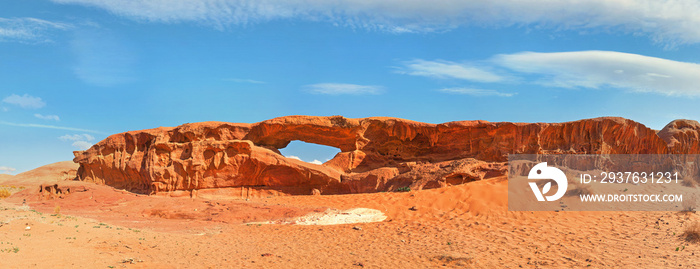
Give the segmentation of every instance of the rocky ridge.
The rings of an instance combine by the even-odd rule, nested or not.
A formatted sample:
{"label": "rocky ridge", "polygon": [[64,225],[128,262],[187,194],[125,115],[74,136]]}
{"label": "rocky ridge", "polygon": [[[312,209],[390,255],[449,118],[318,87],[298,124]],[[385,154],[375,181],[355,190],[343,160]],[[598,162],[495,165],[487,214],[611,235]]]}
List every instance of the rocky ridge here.
{"label": "rocky ridge", "polygon": [[[77,179],[99,183],[140,193],[191,191],[226,188],[244,188],[258,190],[271,190],[284,194],[337,194],[396,190],[400,188],[425,189],[454,185],[504,174],[508,154],[656,154],[674,153],[695,154],[700,152],[699,140],[700,124],[694,121],[676,120],[657,132],[633,120],[611,117],[588,119],[562,123],[523,123],[472,121],[462,121],[433,124],[394,118],[375,117],[356,119],[342,117],[286,116],[252,124],[217,122],[206,122],[128,132],[112,135],[85,151],[76,151],[74,162],[80,164]],[[295,140],[335,147],[342,151],[321,166],[285,157],[278,152]]]}

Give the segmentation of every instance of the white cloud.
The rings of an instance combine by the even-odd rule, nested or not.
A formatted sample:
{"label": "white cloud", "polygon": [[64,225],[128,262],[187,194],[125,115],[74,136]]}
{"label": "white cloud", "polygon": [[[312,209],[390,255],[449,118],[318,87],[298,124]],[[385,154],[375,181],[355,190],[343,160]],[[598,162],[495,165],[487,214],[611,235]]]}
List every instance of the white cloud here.
{"label": "white cloud", "polygon": [[230,81],[238,83],[243,83],[260,84],[264,84],[267,82],[255,80],[249,79],[232,78],[228,78],[226,79],[222,79],[225,81]]}
{"label": "white cloud", "polygon": [[6,107],[2,107],[2,111],[4,112],[8,112],[10,110]]}
{"label": "white cloud", "polygon": [[514,25],[529,25],[553,29],[610,30],[649,35],[655,40],[685,43],[700,43],[700,2],[693,0],[562,0],[558,1],[524,0],[495,0],[485,1],[439,0],[430,1],[420,0],[339,0],[335,1],[313,0],[166,0],[121,1],[105,0],[52,0],[58,3],[83,5],[102,8],[120,16],[125,16],[139,21],[172,23],[177,22],[192,22],[201,23],[223,29],[230,25],[239,25],[283,19],[300,19],[312,21],[322,21],[353,27],[382,30],[396,33],[442,31],[465,25],[482,25],[499,27]]}
{"label": "white cloud", "polygon": [[[297,156],[291,155],[290,156],[286,156],[286,158],[293,159],[301,161],[303,161],[302,159]],[[322,165],[320,164],[323,164],[324,163],[316,159],[310,162],[307,163]],[[305,160],[304,162],[306,162]]]}
{"label": "white cloud", "polygon": [[578,51],[574,52],[539,53],[527,52],[499,55],[493,58],[494,63],[517,72],[536,75],[536,83],[548,86],[568,88],[596,88],[609,87],[638,92],[652,92],[677,96],[700,96],[700,64],[676,61],[665,59],[634,54],[609,51]]}
{"label": "white cloud", "polygon": [[17,105],[23,108],[28,108],[35,109],[40,108],[45,106],[46,104],[42,99],[38,97],[34,97],[27,94],[20,96],[16,94],[13,94],[4,98],[3,101],[5,103]]}
{"label": "white cloud", "polygon": [[96,138],[94,136],[87,134],[76,134],[72,135],[64,135],[58,138],[61,140],[64,141],[92,141]]}
{"label": "white cloud", "polygon": [[400,68],[397,72],[403,74],[418,76],[422,76],[443,79],[449,78],[454,79],[458,79],[481,82],[496,82],[504,80],[505,78],[489,71],[484,68],[466,64],[462,64],[446,61],[428,61],[419,59],[411,61],[404,62],[404,67]]}
{"label": "white cloud", "polygon": [[0,166],[0,173],[11,173],[15,171],[16,171],[16,169],[12,167],[2,166]]}
{"label": "white cloud", "polygon": [[489,96],[508,97],[512,97],[515,93],[505,93],[494,90],[485,89],[467,88],[445,88],[443,89],[437,90],[444,93],[455,94],[459,94],[477,96]]}
{"label": "white cloud", "polygon": [[304,87],[309,93],[321,94],[334,95],[349,94],[353,95],[370,94],[379,94],[383,92],[383,87],[380,86],[366,85],[348,84],[336,83],[321,83],[317,84],[307,85]]}
{"label": "white cloud", "polygon": [[13,41],[35,43],[52,41],[48,37],[48,33],[53,30],[66,30],[72,27],[70,24],[54,22],[33,18],[0,18],[0,41]]}
{"label": "white cloud", "polygon": [[72,146],[77,148],[81,150],[86,150],[90,148],[93,144],[85,141],[76,141],[72,143]]}
{"label": "white cloud", "polygon": [[40,119],[49,120],[51,120],[60,121],[60,120],[59,116],[55,115],[44,115],[40,114],[36,113],[38,114],[34,114],[34,116]]}
{"label": "white cloud", "polygon": [[302,161],[298,156],[294,156],[292,155],[290,156],[285,156],[288,158],[297,160]]}
{"label": "white cloud", "polygon": [[3,121],[0,121],[0,125],[3,125],[19,127],[39,128],[52,129],[62,130],[75,131],[82,132],[99,133],[103,133],[97,131],[85,129],[57,126],[51,125],[33,124],[15,123]]}
{"label": "white cloud", "polygon": [[72,135],[64,135],[58,138],[63,141],[73,141],[72,146],[77,148],[80,150],[86,150],[90,148],[90,147],[94,144],[87,141],[91,141],[95,140],[95,137],[91,135],[87,134],[74,134]]}

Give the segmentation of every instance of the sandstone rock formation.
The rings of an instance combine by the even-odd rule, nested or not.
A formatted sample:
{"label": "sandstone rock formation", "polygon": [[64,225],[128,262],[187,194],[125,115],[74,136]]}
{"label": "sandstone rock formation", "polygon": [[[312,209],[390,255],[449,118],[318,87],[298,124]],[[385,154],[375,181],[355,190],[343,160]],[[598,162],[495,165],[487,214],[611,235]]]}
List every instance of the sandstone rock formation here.
{"label": "sandstone rock formation", "polygon": [[43,184],[39,186],[38,195],[39,193],[39,200],[46,200],[59,198],[63,198],[68,195],[75,192],[83,192],[88,190],[83,186],[73,186],[67,185],[69,186],[63,185],[59,186],[59,184]]}
{"label": "sandstone rock formation", "polygon": [[666,142],[670,152],[674,154],[696,154],[700,153],[700,123],[692,120],[674,120],[665,126],[662,130],[658,132],[658,136]]}
{"label": "sandstone rock formation", "polygon": [[[659,134],[639,123],[624,118],[596,118],[563,123],[519,123],[475,121],[466,121],[432,124],[394,118],[371,118],[353,119],[340,117],[287,116],[252,124],[238,124],[219,122],[209,122],[186,124],[172,128],[159,128],[112,135],[85,151],[75,151],[75,162],[81,164],[77,175],[80,180],[96,182],[141,193],[237,187],[270,189],[289,194],[337,194],[362,192],[393,191],[400,187],[408,187],[412,189],[433,188],[463,183],[504,174],[508,154],[538,153],[605,154],[638,153],[644,154],[678,152],[688,153],[697,152],[697,122],[692,132],[681,123],[675,124],[677,131],[665,128]],[[335,147],[342,151],[321,166],[283,157],[278,150],[296,140]]]}

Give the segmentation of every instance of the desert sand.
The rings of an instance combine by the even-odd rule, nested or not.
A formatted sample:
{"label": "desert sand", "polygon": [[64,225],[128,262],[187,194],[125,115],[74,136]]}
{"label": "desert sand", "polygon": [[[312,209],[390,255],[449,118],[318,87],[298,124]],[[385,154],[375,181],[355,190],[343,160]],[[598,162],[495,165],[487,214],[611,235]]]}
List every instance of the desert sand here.
{"label": "desert sand", "polygon": [[[672,121],[660,132],[623,118],[596,118],[564,123],[497,123],[470,121],[431,124],[393,118],[363,118],[288,116],[251,124],[208,122],[114,134],[84,151],[76,151],[74,161],[51,164],[14,176],[0,176],[0,186],[12,195],[0,201],[0,263],[2,268],[56,267],[85,268],[418,268],[449,267],[486,268],[636,267],[647,268],[700,268],[700,240],[690,240],[684,231],[700,223],[700,216],[694,212],[611,212],[529,211],[508,211],[508,198],[527,188],[509,193],[507,154],[699,154],[700,122],[685,120]],[[336,147],[341,151],[332,159],[320,165],[284,157],[278,150],[296,140]],[[687,187],[696,188],[697,181],[690,180]]]}
{"label": "desert sand", "polygon": [[[38,193],[39,184],[56,182],[58,177],[77,168],[75,164],[64,162],[43,167],[12,177],[5,177],[0,185],[20,184],[26,188],[0,201],[0,260],[3,268],[320,268],[423,268],[436,267],[503,268],[592,267],[697,268],[700,264],[700,244],[688,242],[681,234],[685,228],[700,219],[698,214],[685,212],[511,212],[507,210],[507,179],[501,177],[430,190],[337,195],[204,198],[148,196],[86,182],[61,180],[61,185],[86,188],[57,198],[43,198]],[[306,215],[354,208],[375,209],[385,214],[387,219],[378,222],[330,225],[260,224],[271,221],[283,223]]]}

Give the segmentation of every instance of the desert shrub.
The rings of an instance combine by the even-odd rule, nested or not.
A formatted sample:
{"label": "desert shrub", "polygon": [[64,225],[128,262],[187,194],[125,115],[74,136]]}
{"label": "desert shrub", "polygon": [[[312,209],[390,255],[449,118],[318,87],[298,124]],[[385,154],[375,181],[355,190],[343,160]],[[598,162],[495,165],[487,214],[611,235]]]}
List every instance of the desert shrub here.
{"label": "desert shrub", "polygon": [[695,187],[697,183],[694,179],[693,177],[684,177],[681,182],[682,185],[688,187]]}
{"label": "desert shrub", "polygon": [[681,235],[681,237],[685,239],[686,241],[694,243],[700,243],[700,222],[696,221],[687,227]]}
{"label": "desert shrub", "polygon": [[12,194],[9,190],[5,189],[0,189],[0,199],[5,198],[6,198],[12,195]]}
{"label": "desert shrub", "polygon": [[406,186],[404,187],[400,187],[395,190],[398,192],[407,192],[411,191],[410,187]]}
{"label": "desert shrub", "polygon": [[22,186],[13,186],[3,185],[1,186],[0,187],[0,199],[9,197],[10,196],[15,193],[24,189],[26,188]]}

